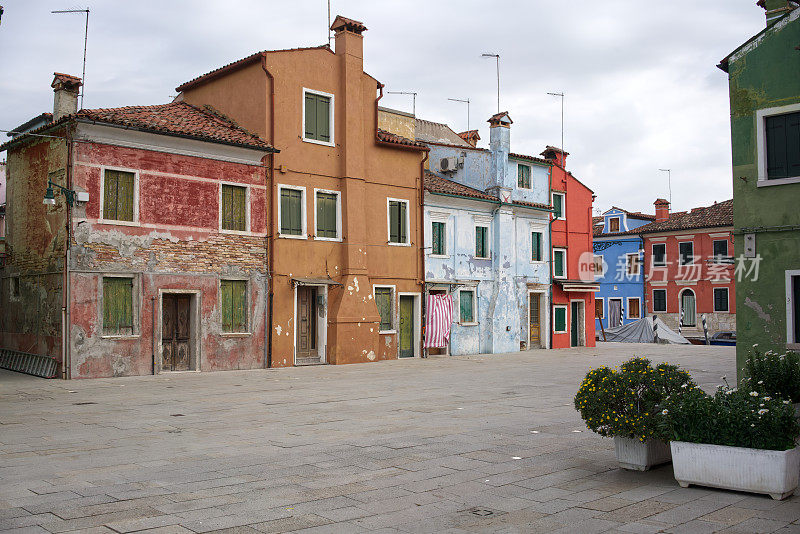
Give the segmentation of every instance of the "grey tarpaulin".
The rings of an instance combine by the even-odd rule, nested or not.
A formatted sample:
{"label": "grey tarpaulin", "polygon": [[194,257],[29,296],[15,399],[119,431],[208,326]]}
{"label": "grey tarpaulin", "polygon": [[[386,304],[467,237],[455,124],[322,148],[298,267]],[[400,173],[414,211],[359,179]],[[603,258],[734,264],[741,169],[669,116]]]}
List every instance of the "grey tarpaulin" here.
{"label": "grey tarpaulin", "polygon": [[[653,317],[646,317],[637,321],[622,326],[611,328],[605,330],[606,337],[606,341],[613,342],[650,343],[654,342],[653,325]],[[656,320],[659,343],[666,344],[689,344],[690,342],[685,338],[672,330],[658,317]]]}

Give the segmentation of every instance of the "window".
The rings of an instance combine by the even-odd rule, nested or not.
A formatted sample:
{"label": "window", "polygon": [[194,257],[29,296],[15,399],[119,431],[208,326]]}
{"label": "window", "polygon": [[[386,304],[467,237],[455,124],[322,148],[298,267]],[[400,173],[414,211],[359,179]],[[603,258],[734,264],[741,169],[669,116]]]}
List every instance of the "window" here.
{"label": "window", "polygon": [[553,192],[551,195],[551,203],[554,209],[554,217],[557,219],[565,219],[564,206],[564,199],[565,195],[563,193],[559,193]]}
{"label": "window", "polygon": [[605,319],[604,312],[604,303],[603,298],[596,298],[595,301],[595,318],[601,319]]}
{"label": "window", "polygon": [[652,244],[652,256],[653,266],[666,266],[666,244],[662,243]]}
{"label": "window", "polygon": [[619,232],[620,228],[620,218],[618,217],[612,217],[614,218],[609,218],[609,231],[612,232]]}
{"label": "window", "polygon": [[134,222],[135,218],[135,212],[134,208],[135,194],[134,190],[135,184],[135,174],[130,172],[107,169],[104,171],[103,190],[103,219],[110,220]]}
{"label": "window", "polygon": [[462,289],[459,293],[459,315],[461,324],[468,324],[475,323],[475,304],[476,306],[475,290],[473,289],[466,290]]}
{"label": "window", "polygon": [[320,144],[333,145],[333,95],[326,93],[310,91],[304,88],[304,107],[303,111],[304,131],[304,140]]}
{"label": "window", "polygon": [[336,192],[320,191],[316,191],[315,195],[316,207],[316,213],[315,217],[316,225],[316,233],[315,237],[319,239],[339,239],[339,194]]}
{"label": "window", "polygon": [[566,278],[566,249],[553,249],[553,278]]}
{"label": "window", "polygon": [[519,164],[517,165],[518,173],[518,187],[520,188],[531,189],[531,169],[529,165]]}
{"label": "window", "polygon": [[800,111],[797,112],[766,116],[764,120],[766,143],[766,179],[771,180],[785,178],[791,178],[800,176]]}
{"label": "window", "polygon": [[103,308],[103,335],[133,335],[133,279],[124,277],[103,277],[103,294],[102,298]]}
{"label": "window", "polygon": [[388,199],[389,243],[396,244],[408,244],[409,223],[408,218],[408,200]]}
{"label": "window", "polygon": [[693,253],[693,242],[679,242],[679,247],[680,265],[689,265],[694,262]]}
{"label": "window", "polygon": [[728,288],[714,288],[713,292],[714,294],[714,312],[725,312],[729,311],[729,295]]}
{"label": "window", "polygon": [[445,234],[446,224],[443,222],[438,222],[434,221],[432,224],[432,255],[442,256],[446,255],[446,238]]}
{"label": "window", "polygon": [[225,333],[242,333],[247,332],[247,282],[244,280],[221,280],[221,303],[222,331]]}
{"label": "window", "polygon": [[636,297],[629,297],[627,302],[628,308],[628,319],[637,319],[641,318],[640,298]]}
{"label": "window", "polygon": [[628,276],[638,276],[640,273],[640,262],[638,253],[631,253],[626,255],[626,272]]}
{"label": "window", "polygon": [[785,272],[786,282],[786,300],[787,306],[786,310],[787,324],[787,343],[792,344],[791,348],[797,349],[800,348],[800,270],[788,270]]}
{"label": "window", "polygon": [[728,242],[727,238],[722,240],[713,240],[713,254],[715,263],[728,263]]}
{"label": "window", "polygon": [[594,255],[593,260],[593,267],[595,276],[604,276],[603,262],[604,264],[604,257],[601,255]]}
{"label": "window", "polygon": [[247,227],[247,222],[246,195],[247,191],[246,187],[222,184],[221,192],[222,198],[222,222],[221,227],[223,230],[246,231]]}
{"label": "window", "polygon": [[279,207],[280,213],[279,217],[280,221],[280,234],[284,236],[296,236],[304,238],[304,207],[303,202],[304,190],[286,187],[280,187],[280,202]]}
{"label": "window", "polygon": [[542,233],[538,232],[532,232],[531,237],[531,261],[535,261],[537,262],[542,261]]}
{"label": "window", "polygon": [[394,331],[393,310],[393,289],[389,287],[374,287],[374,296],[380,317],[380,323],[379,330],[382,332]]}
{"label": "window", "polygon": [[554,333],[567,333],[567,306],[554,306]]}
{"label": "window", "polygon": [[475,226],[475,258],[489,258],[488,243],[488,227],[484,226]]}
{"label": "window", "polygon": [[667,297],[665,289],[653,289],[653,312],[667,312]]}

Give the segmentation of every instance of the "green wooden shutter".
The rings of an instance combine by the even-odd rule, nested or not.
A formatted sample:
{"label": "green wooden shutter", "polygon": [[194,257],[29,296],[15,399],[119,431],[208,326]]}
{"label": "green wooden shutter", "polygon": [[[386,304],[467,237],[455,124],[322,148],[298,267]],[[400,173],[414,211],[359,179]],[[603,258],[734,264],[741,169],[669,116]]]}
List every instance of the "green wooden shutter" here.
{"label": "green wooden shutter", "polygon": [[293,189],[281,189],[281,233],[289,235],[301,235],[302,231],[302,191]]}
{"label": "green wooden shutter", "polygon": [[134,177],[133,173],[123,172],[119,172],[118,181],[118,185],[117,200],[118,204],[117,211],[117,220],[130,221],[134,221]]}
{"label": "green wooden shutter", "polygon": [[787,158],[788,176],[793,177],[800,176],[800,112],[788,114],[786,127],[787,143]]}
{"label": "green wooden shutter", "polygon": [[317,96],[311,93],[305,93],[305,137],[309,139],[317,139],[317,106],[316,102]]}
{"label": "green wooden shutter", "polygon": [[246,231],[246,188],[244,187],[222,184],[222,228],[227,230]]}
{"label": "green wooden shutter", "polygon": [[231,281],[232,289],[231,293],[232,307],[232,318],[231,325],[235,332],[245,332],[247,328],[246,290],[247,284],[244,280]]}
{"label": "green wooden shutter", "polygon": [[399,221],[400,217],[399,208],[399,202],[393,201],[389,201],[389,241],[395,243],[400,242]]}
{"label": "green wooden shutter", "polygon": [[382,331],[390,330],[393,328],[392,319],[392,301],[391,303],[392,291],[390,288],[375,288],[375,299],[380,317],[380,324],[379,329]]}
{"label": "green wooden shutter", "polygon": [[103,219],[116,220],[117,218],[117,194],[118,174],[114,171],[105,170],[104,185],[104,194],[103,201],[104,205],[103,214]]}
{"label": "green wooden shutter", "polygon": [[767,117],[765,121],[767,162],[767,179],[777,179],[791,177],[800,175],[800,112],[786,114]]}
{"label": "green wooden shutter", "polygon": [[132,297],[133,287],[133,279],[127,278],[108,277],[103,279],[103,333],[112,335],[133,334],[133,301]]}
{"label": "green wooden shutter", "polygon": [[221,310],[222,326],[223,332],[232,332],[232,286],[229,280],[221,280],[221,302],[220,306]]}
{"label": "green wooden shutter", "polygon": [[330,142],[330,99],[331,98],[317,95],[316,102],[317,139],[326,142]]}
{"label": "green wooden shutter", "polygon": [[565,276],[564,267],[564,251],[553,251],[554,265],[554,270],[553,275],[558,277]]}
{"label": "green wooden shutter", "polygon": [[521,164],[518,164],[518,187],[530,189],[531,185],[531,170],[529,166]]}
{"label": "green wooden shutter", "polygon": [[338,237],[337,232],[337,194],[318,192],[316,200],[317,206],[317,226],[316,233],[318,237],[333,238]]}
{"label": "green wooden shutter", "polygon": [[555,331],[560,332],[566,331],[566,325],[567,317],[566,308],[561,307],[557,307],[554,311],[554,327]]}
{"label": "green wooden shutter", "polygon": [[560,194],[553,194],[553,202],[554,214],[555,218],[561,218],[563,213],[563,196]]}
{"label": "green wooden shutter", "polygon": [[460,318],[462,323],[469,323],[474,322],[473,309],[473,305],[474,291],[461,291],[459,295],[460,305]]}
{"label": "green wooden shutter", "polygon": [[532,261],[541,261],[541,234],[538,232],[532,232],[531,247],[532,257]]}
{"label": "green wooden shutter", "polygon": [[445,223],[441,222],[432,222],[432,254],[437,255],[446,255],[445,230]]}
{"label": "green wooden shutter", "polygon": [[399,243],[407,243],[408,239],[406,227],[407,223],[407,204],[403,202],[398,202],[400,215],[399,220],[399,237],[400,235]]}
{"label": "green wooden shutter", "polygon": [[476,226],[475,229],[475,257],[483,258],[486,257],[488,252],[487,247],[487,231],[486,227]]}

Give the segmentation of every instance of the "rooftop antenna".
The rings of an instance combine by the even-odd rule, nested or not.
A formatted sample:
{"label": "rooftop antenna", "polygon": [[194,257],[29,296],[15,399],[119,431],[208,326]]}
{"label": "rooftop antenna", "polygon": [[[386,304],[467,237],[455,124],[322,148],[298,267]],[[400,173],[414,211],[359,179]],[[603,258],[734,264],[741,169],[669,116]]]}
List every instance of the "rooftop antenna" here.
{"label": "rooftop antenna", "polygon": [[668,173],[668,177],[669,197],[670,207],[672,207],[671,188],[671,169],[659,169],[659,171]]}
{"label": "rooftop antenna", "polygon": [[448,100],[453,101],[465,103],[467,104],[467,131],[469,131],[469,112],[470,100],[468,99],[464,99],[448,98]]}
{"label": "rooftop antenna", "polygon": [[500,58],[499,54],[489,53],[483,53],[481,57],[492,57],[496,59],[497,83],[497,113],[500,113],[500,88],[499,65],[499,58]]}
{"label": "rooftop antenna", "polygon": [[401,91],[387,91],[388,94],[393,94],[412,95],[412,114],[416,117],[415,109],[415,105],[416,97],[418,93],[417,92]]}
{"label": "rooftop antenna", "polygon": [[328,23],[327,27],[328,41],[328,46],[330,49],[331,43],[331,38],[332,40],[330,26],[331,28],[331,4],[330,0],[328,0],[327,3],[327,11]]}
{"label": "rooftop antenna", "polygon": [[83,64],[82,75],[81,79],[82,83],[80,96],[81,98],[80,108],[84,109],[85,77],[86,54],[88,34],[88,28],[89,8],[84,9],[60,10],[50,11],[54,14],[73,13],[85,13],[85,34],[84,41]]}
{"label": "rooftop antenna", "polygon": [[557,96],[561,98],[561,146],[560,148],[562,152],[562,159],[565,153],[564,148],[564,96],[565,96],[563,92],[549,92],[546,94],[553,96]]}

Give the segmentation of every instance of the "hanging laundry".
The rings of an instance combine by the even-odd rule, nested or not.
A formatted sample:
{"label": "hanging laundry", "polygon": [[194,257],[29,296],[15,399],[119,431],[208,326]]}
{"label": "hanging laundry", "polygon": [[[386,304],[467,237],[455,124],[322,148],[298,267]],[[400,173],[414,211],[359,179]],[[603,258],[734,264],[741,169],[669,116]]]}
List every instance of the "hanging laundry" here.
{"label": "hanging laundry", "polygon": [[427,309],[425,339],[424,348],[446,348],[449,342],[452,319],[453,299],[451,295],[429,295],[427,301]]}

